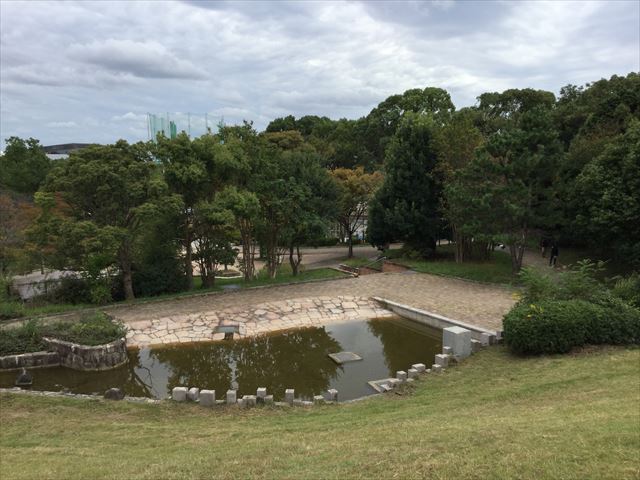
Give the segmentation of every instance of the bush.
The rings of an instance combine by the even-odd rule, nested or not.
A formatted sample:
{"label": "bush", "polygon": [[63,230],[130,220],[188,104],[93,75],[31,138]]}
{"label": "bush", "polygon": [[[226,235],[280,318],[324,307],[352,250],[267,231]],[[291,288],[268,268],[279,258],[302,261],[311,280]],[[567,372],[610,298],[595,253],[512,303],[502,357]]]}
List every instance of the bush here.
{"label": "bush", "polygon": [[36,320],[31,320],[18,328],[5,328],[0,330],[0,356],[25,353],[46,350],[47,346],[42,337],[51,337],[84,345],[94,346],[112,342],[126,335],[126,328],[120,322],[115,322],[108,316],[100,311],[83,316],[78,322],[60,322],[53,324],[42,324]]}
{"label": "bush", "polygon": [[611,298],[601,304],[597,304],[581,300],[546,300],[536,304],[518,303],[503,319],[505,341],[514,353],[525,354],[565,353],[576,347],[588,344],[640,344],[640,311],[618,300]]}
{"label": "bush", "polygon": [[305,246],[313,247],[317,248],[318,247],[325,247],[334,246],[338,245],[339,241],[338,237],[325,237],[323,238],[319,238],[315,239],[305,242]]}
{"label": "bush", "polygon": [[25,308],[23,304],[19,302],[0,302],[0,320],[5,320],[17,318],[25,316]]}
{"label": "bush", "polygon": [[114,322],[111,317],[101,312],[97,312],[85,316],[77,322],[61,322],[51,325],[44,325],[41,332],[43,336],[50,336],[62,340],[91,346],[109,343],[126,335],[126,327],[118,322]]}
{"label": "bush", "polygon": [[612,293],[615,297],[619,298],[628,304],[638,308],[640,308],[640,275],[636,273],[624,278],[618,278],[612,289]]}
{"label": "bush", "polygon": [[59,283],[58,286],[46,294],[45,300],[51,303],[58,304],[86,304],[91,303],[91,296],[90,285],[85,279],[67,276],[62,278]]}
{"label": "bush", "polygon": [[39,326],[36,320],[30,320],[22,326],[17,328],[7,328],[0,330],[0,356],[25,353],[46,350],[47,344],[43,341],[40,333]]}

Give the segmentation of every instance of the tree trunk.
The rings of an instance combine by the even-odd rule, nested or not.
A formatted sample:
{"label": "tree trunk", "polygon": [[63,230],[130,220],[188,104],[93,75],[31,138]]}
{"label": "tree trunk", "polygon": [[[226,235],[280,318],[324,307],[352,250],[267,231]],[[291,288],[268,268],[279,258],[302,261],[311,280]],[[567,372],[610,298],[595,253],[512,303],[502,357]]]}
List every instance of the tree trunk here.
{"label": "tree trunk", "polygon": [[128,302],[135,299],[132,283],[132,273],[131,262],[129,256],[128,247],[124,247],[124,250],[121,255],[121,260],[120,260],[123,277],[123,287],[125,295],[125,298]]}
{"label": "tree trunk", "polygon": [[353,256],[353,249],[352,236],[350,233],[348,236],[348,258],[352,258]]}
{"label": "tree trunk", "polygon": [[290,244],[289,249],[289,258],[290,264],[292,271],[293,276],[297,276],[298,272],[298,265],[294,259],[294,246]]}
{"label": "tree trunk", "polygon": [[190,225],[188,220],[187,222],[185,234],[185,247],[186,251],[185,260],[185,268],[187,284],[187,289],[192,290],[194,286],[193,279],[192,251],[192,244],[191,230]]}

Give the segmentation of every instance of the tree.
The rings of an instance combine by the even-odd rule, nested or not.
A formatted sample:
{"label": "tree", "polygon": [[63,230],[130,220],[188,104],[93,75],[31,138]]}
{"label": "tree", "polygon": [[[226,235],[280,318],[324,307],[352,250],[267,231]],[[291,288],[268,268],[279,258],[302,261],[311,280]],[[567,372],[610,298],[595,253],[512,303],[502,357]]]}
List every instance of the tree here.
{"label": "tree", "polygon": [[446,196],[450,208],[466,234],[493,236],[500,236],[509,247],[513,273],[520,271],[528,234],[532,228],[554,222],[555,202],[553,185],[561,152],[561,145],[551,119],[551,110],[543,104],[530,106],[530,110],[513,112],[507,119],[499,119],[502,127],[491,134],[470,164],[456,174],[454,180],[447,185]]}
{"label": "tree", "polygon": [[413,113],[407,113],[401,121],[388,147],[385,160],[385,174],[384,183],[375,196],[370,209],[368,234],[370,242],[377,246],[384,246],[392,240],[402,240],[410,247],[427,256],[435,250],[441,224],[439,210],[441,183],[435,170],[437,162],[436,133],[436,124],[432,116]]}
{"label": "tree", "polygon": [[383,177],[380,172],[375,172],[371,174],[365,173],[363,167],[358,167],[354,169],[339,168],[332,171],[331,174],[338,187],[337,215],[336,216],[337,221],[348,238],[348,257],[352,259],[353,251],[352,236],[362,224],[372,198],[375,193],[382,183]]}
{"label": "tree", "polygon": [[[474,124],[478,116],[477,110],[472,109],[464,109],[452,115],[450,121],[439,130],[436,139],[439,163],[438,168],[442,175],[446,186],[450,185],[456,172],[466,167],[474,158],[476,150],[483,142],[483,138],[479,130]],[[473,231],[464,228],[468,213],[465,206],[459,209],[461,203],[456,195],[463,193],[452,185],[448,188],[445,188],[442,200],[442,209],[452,231],[452,238],[455,244],[455,261],[460,264],[471,254]]]}
{"label": "tree", "polygon": [[33,194],[37,190],[45,178],[51,167],[51,162],[45,153],[38,140],[30,137],[27,141],[14,136],[6,139],[6,148],[4,154],[0,155],[0,185],[16,192]]}
{"label": "tree", "polygon": [[25,231],[34,220],[37,212],[35,207],[32,203],[20,198],[21,196],[2,193],[0,193],[0,217],[2,220],[0,223],[0,278],[17,270],[23,257],[22,253],[25,247],[26,238]]}
{"label": "tree", "polygon": [[611,253],[619,259],[640,269],[640,121],[634,119],[625,133],[617,136],[596,159],[586,165],[576,180],[571,199],[576,216],[572,226],[586,241],[588,246]]}
{"label": "tree", "polygon": [[[42,189],[43,193],[49,192],[58,194],[68,207],[69,215],[60,234],[69,242],[75,238],[84,240],[87,253],[83,269],[91,268],[90,263],[95,259],[100,268],[112,264],[118,265],[122,275],[124,292],[127,300],[134,299],[132,279],[134,256],[133,246],[136,236],[140,234],[142,219],[157,210],[151,202],[163,191],[161,180],[153,178],[154,167],[145,145],[130,145],[123,139],[113,145],[89,147],[71,154],[67,160],[60,161],[50,173]],[[68,244],[68,254],[73,257],[74,244]]]}
{"label": "tree", "polygon": [[[220,135],[207,134],[192,140],[183,131],[173,139],[160,136],[154,151],[163,164],[165,179],[171,190],[182,198],[183,206],[180,236],[185,253],[184,261],[188,289],[193,288],[193,246],[195,239],[196,205],[202,202],[212,202],[216,194],[227,186],[238,182],[249,170],[249,164],[236,131],[229,127],[222,127]],[[204,231],[200,222],[200,232]]]}

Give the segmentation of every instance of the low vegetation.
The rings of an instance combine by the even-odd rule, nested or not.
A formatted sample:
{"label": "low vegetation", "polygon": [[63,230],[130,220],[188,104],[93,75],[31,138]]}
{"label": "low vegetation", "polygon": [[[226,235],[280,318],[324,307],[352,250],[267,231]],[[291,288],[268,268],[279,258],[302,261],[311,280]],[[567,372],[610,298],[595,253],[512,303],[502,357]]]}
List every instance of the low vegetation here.
{"label": "low vegetation", "polygon": [[121,478],[158,479],[186,478],[440,478],[632,479],[639,476],[638,452],[640,448],[639,348],[604,347],[562,356],[515,357],[502,347],[490,347],[442,375],[419,381],[413,393],[407,396],[392,395],[348,405],[280,410],[205,409],[198,406],[181,404],[143,405],[120,402],[99,402],[2,394],[0,414],[0,477],[16,479],[53,478],[110,478],[116,470]]}
{"label": "low vegetation", "polygon": [[34,319],[27,322],[21,327],[0,329],[0,356],[47,350],[47,345],[43,338],[49,337],[80,344],[94,346],[108,343],[125,336],[127,330],[122,324],[115,322],[108,316],[100,311],[82,316],[77,322],[61,322],[46,324]]}
{"label": "low vegetation", "polygon": [[533,269],[525,269],[521,276],[525,289],[521,299],[505,317],[503,323],[506,342],[514,352],[522,354],[565,353],[578,346],[604,344],[640,344],[640,310],[638,306],[638,276],[618,279],[612,287],[598,280],[598,273],[603,266],[587,261],[581,261],[573,269],[559,273],[553,277],[542,274]]}

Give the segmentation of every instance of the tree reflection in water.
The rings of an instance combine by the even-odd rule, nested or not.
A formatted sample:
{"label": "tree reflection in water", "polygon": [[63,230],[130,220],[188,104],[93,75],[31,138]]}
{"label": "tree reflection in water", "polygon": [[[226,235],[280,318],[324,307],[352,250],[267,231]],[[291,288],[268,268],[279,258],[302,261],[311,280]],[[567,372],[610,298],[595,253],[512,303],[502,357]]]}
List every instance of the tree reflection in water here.
{"label": "tree reflection in water", "polygon": [[[396,371],[408,369],[410,365],[421,362],[426,363],[429,369],[436,354],[441,353],[441,331],[424,326],[419,325],[414,322],[398,318],[392,319],[375,319],[367,321],[370,333],[379,338],[382,344],[385,364],[389,370],[389,376],[395,376]],[[420,335],[410,335],[411,330]]]}
{"label": "tree reflection in water", "polygon": [[295,388],[298,396],[310,397],[314,394],[319,394],[328,389],[331,380],[336,377],[339,369],[326,355],[341,350],[340,342],[331,337],[324,329],[313,327],[227,342],[203,343],[150,349],[149,357],[156,359],[168,369],[167,391],[176,386],[195,386],[214,389],[222,394],[230,387],[233,381],[237,381],[239,385],[239,395],[254,394],[258,387],[265,387],[278,398],[283,398],[285,388]]}

